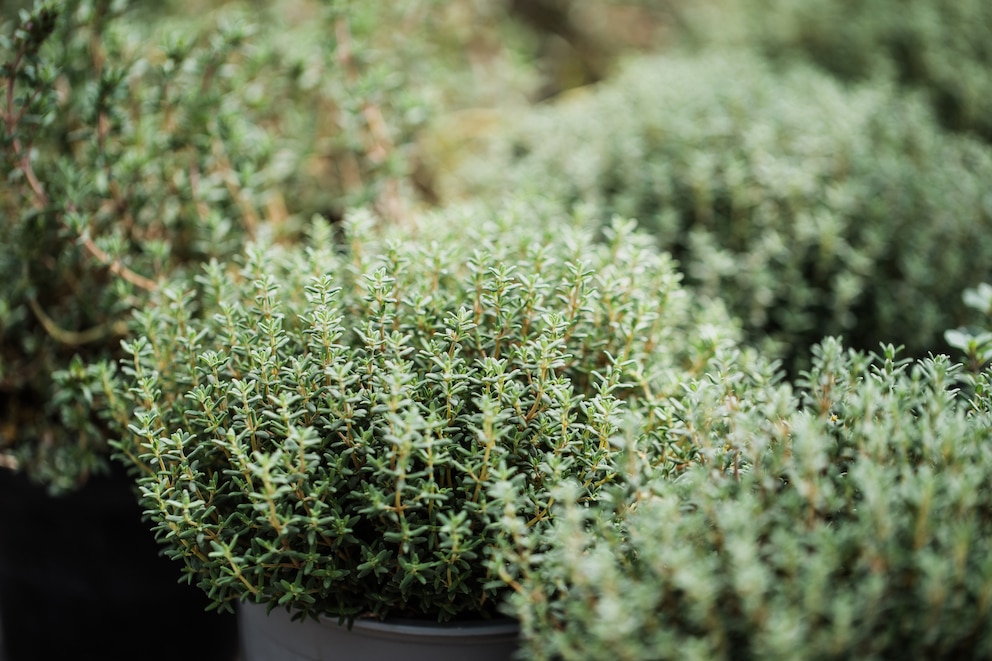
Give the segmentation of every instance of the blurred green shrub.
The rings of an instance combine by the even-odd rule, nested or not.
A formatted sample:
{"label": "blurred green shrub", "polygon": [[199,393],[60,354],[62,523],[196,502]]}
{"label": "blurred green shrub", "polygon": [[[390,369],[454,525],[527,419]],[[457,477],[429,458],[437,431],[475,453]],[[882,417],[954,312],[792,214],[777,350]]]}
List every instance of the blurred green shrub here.
{"label": "blurred green shrub", "polygon": [[992,155],[983,143],[942,131],[920,99],[900,96],[884,83],[849,87],[806,65],[776,69],[761,58],[744,53],[654,57],[635,61],[615,80],[577,93],[501,129],[474,160],[464,159],[448,172],[446,194],[499,197],[508,189],[536,190],[604,221],[614,214],[639,219],[683,265],[688,284],[703,295],[722,296],[756,342],[768,338],[786,353],[788,366],[801,365],[809,346],[828,334],[843,334],[851,346],[868,349],[883,341],[903,344],[915,356],[942,347],[942,331],[959,323],[965,313],[957,292],[988,278],[992,257],[992,200],[986,183],[992,178]]}
{"label": "blurred green shrub", "polygon": [[859,80],[881,73],[924,91],[942,123],[952,129],[972,132],[992,142],[992,34],[992,5],[984,0],[854,0],[839,3],[828,0],[717,0],[703,3],[682,3],[682,11],[694,42],[705,44],[722,43],[753,45],[775,59],[788,60],[805,57],[846,80]]}
{"label": "blurred green shrub", "polygon": [[123,22],[119,3],[40,3],[0,36],[2,142],[0,160],[8,176],[0,200],[0,241],[4,246],[0,267],[0,446],[21,468],[59,488],[71,487],[106,462],[99,452],[104,443],[95,403],[101,375],[85,365],[82,357],[113,352],[124,329],[125,314],[157,286],[158,275],[185,263],[238,250],[244,238],[257,232],[266,190],[280,179],[271,141],[242,111],[237,102],[243,81],[233,70],[245,53],[247,26],[236,22],[219,27],[210,40],[200,44],[185,34],[171,34],[153,54],[145,50],[145,33]]}
{"label": "blurred green shrub", "polygon": [[944,356],[908,364],[889,346],[879,357],[844,351],[839,341],[829,340],[816,349],[814,366],[794,395],[794,410],[770,425],[767,410],[755,408],[750,420],[738,413],[740,443],[728,449],[726,466],[698,465],[676,479],[649,479],[636,498],[620,494],[612,508],[584,508],[564,498],[546,545],[530,559],[509,603],[523,625],[526,658],[571,660],[752,659],[985,659],[992,655],[992,555],[992,493],[986,487],[992,464],[992,409],[974,405],[956,391],[962,371]]}

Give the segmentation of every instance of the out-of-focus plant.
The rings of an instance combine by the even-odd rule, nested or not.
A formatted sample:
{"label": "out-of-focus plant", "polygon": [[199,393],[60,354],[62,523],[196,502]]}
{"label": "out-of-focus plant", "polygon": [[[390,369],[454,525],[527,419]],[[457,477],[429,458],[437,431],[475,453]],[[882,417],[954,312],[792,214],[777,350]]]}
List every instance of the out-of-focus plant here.
{"label": "out-of-focus plant", "polygon": [[925,102],[899,94],[887,83],[849,87],[809,65],[774,67],[759,57],[742,52],[663,56],[633,61],[619,77],[540,109],[500,131],[482,147],[484,156],[463,160],[449,170],[444,189],[449,196],[499,197],[505,189],[534,189],[606,222],[614,214],[638,219],[681,263],[690,286],[702,294],[723,297],[756,342],[769,341],[784,350],[790,370],[802,369],[810,345],[830,334],[843,334],[851,346],[868,349],[883,341],[903,344],[914,356],[944,348],[942,332],[965,319],[958,292],[988,278],[992,255],[992,211],[986,185],[992,174],[992,155],[984,143],[940,129]]}
{"label": "out-of-focus plant", "polygon": [[705,47],[751,45],[777,60],[808,59],[846,80],[856,81],[882,74],[891,77],[912,88],[921,89],[932,104],[938,118],[948,128],[975,133],[987,141],[992,140],[992,52],[988,48],[992,6],[983,0],[852,0],[841,3],[822,0],[713,0],[678,4],[692,42]]}
{"label": "out-of-focus plant", "polygon": [[5,247],[0,262],[0,448],[10,462],[59,488],[70,487],[103,464],[104,435],[97,413],[101,373],[83,358],[114,351],[129,311],[155,289],[161,274],[188,262],[238,251],[243,239],[256,233],[266,190],[278,177],[271,141],[236,106],[241,83],[233,69],[244,53],[248,27],[237,22],[220,26],[209,40],[198,43],[187,35],[173,34],[159,50],[148,53],[140,32],[122,21],[123,2],[42,2],[3,32],[0,41],[0,115],[2,119],[0,155],[7,182],[0,196],[0,241]]}
{"label": "out-of-focus plant", "polygon": [[556,521],[539,552],[528,559],[509,553],[524,569],[510,603],[523,628],[525,658],[574,660],[745,659],[983,659],[992,654],[992,561],[987,551],[992,535],[992,497],[986,486],[992,463],[992,409],[974,408],[958,390],[962,371],[944,355],[914,363],[902,359],[891,345],[875,356],[845,351],[840,343],[831,339],[816,349],[812,369],[799,384],[785,415],[761,407],[737,414],[737,439],[725,468],[697,464],[675,480],[642,472],[641,490],[617,493],[609,506],[585,507],[561,488]]}

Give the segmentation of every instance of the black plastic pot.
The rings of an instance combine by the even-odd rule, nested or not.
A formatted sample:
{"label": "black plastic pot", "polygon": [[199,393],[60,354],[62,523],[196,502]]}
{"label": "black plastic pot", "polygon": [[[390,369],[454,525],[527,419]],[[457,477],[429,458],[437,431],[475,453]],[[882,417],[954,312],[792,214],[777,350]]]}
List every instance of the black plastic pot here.
{"label": "black plastic pot", "polygon": [[237,621],[233,615],[205,612],[206,598],[197,588],[179,582],[180,566],[161,555],[150,531],[141,520],[141,512],[126,476],[118,468],[114,476],[93,478],[82,490],[60,497],[50,497],[44,489],[7,470],[0,469],[0,619],[4,661],[26,661],[38,659],[100,659],[212,661],[233,660],[237,654]]}

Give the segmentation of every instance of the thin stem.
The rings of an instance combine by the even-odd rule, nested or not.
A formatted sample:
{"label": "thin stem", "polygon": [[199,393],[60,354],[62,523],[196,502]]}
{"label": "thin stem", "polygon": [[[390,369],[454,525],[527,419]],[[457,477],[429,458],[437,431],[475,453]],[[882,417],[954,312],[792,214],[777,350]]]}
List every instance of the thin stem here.
{"label": "thin stem", "polygon": [[53,338],[62,344],[69,346],[79,346],[99,341],[111,335],[126,335],[126,323],[121,321],[111,324],[104,324],[82,331],[74,331],[63,329],[46,313],[34,296],[27,299],[33,313],[47,333]]}
{"label": "thin stem", "polygon": [[158,286],[156,282],[131,270],[122,264],[119,259],[112,257],[100,248],[96,244],[88,234],[84,234],[81,238],[84,246],[92,255],[112,272],[127,281],[142,289],[149,291],[155,291]]}

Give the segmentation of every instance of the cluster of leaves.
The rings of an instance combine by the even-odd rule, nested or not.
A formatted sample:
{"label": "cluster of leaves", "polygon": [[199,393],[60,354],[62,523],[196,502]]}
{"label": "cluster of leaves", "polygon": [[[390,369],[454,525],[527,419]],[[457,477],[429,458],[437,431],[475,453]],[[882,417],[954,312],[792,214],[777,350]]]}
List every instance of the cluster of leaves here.
{"label": "cluster of leaves", "polygon": [[686,23],[692,26],[692,40],[713,46],[713,42],[754,44],[770,57],[782,60],[805,58],[846,80],[860,80],[879,74],[893,77],[905,85],[923,90],[945,127],[974,133],[992,142],[992,52],[988,47],[992,7],[982,0],[958,0],[950,4],[939,0],[853,0],[842,4],[813,0],[721,0],[696,5],[687,2],[683,10]]}
{"label": "cluster of leaves", "polygon": [[985,185],[992,175],[992,157],[984,143],[941,130],[925,103],[882,84],[849,88],[809,66],[774,68],[756,55],[710,53],[643,58],[597,89],[545,108],[490,141],[489,160],[503,164],[495,176],[489,164],[480,171],[467,160],[451,189],[498,196],[505,187],[540,190],[603,220],[615,214],[638,219],[680,262],[694,291],[723,298],[753,339],[784,347],[790,369],[808,366],[808,348],[828,334],[844,335],[851,346],[867,350],[883,341],[901,344],[916,357],[942,348],[942,331],[964,321],[959,292],[988,278],[992,254],[992,214]]}
{"label": "cluster of leaves", "polygon": [[721,309],[691,303],[668,259],[629,223],[615,223],[600,242],[574,224],[541,222],[525,207],[494,216],[470,210],[428,217],[421,227],[375,229],[362,213],[347,219],[343,246],[334,242],[332,230],[318,223],[308,249],[252,248],[236,274],[214,261],[188,290],[164,288],[157,303],[137,315],[139,339],[126,345],[122,383],[109,378],[111,406],[128,432],[116,445],[121,458],[135,469],[142,500],[169,555],[184,561],[187,573],[220,606],[239,599],[292,606],[303,613],[352,617],[367,613],[449,617],[492,612],[504,587],[488,558],[507,510],[518,513],[530,535],[538,535],[549,519],[552,487],[567,476],[581,486],[581,500],[593,500],[618,472],[619,439],[630,433],[659,472],[680,472],[700,454],[692,438],[669,429],[685,382],[720,364],[749,364],[743,357],[727,358],[735,333]]}
{"label": "cluster of leaves", "polygon": [[767,410],[755,410],[735,471],[696,466],[675,479],[651,479],[640,497],[622,496],[624,507],[588,508],[574,499],[562,498],[546,551],[526,564],[511,603],[524,628],[527,656],[536,659],[979,659],[992,655],[992,561],[987,551],[992,535],[992,499],[986,483],[992,466],[992,408],[987,395],[970,400],[957,391],[962,370],[944,356],[913,363],[901,359],[890,345],[878,356],[845,351],[836,339],[817,347],[814,366],[798,384],[791,412],[770,427]]}
{"label": "cluster of leaves", "polygon": [[443,110],[478,104],[496,105],[495,95],[523,95],[534,83],[520,66],[514,66],[514,39],[507,46],[499,41],[508,20],[498,4],[491,6],[466,0],[404,0],[386,3],[366,3],[349,0],[285,0],[274,5],[245,9],[266,25],[260,37],[259,72],[248,83],[249,109],[261,105],[266,111],[266,125],[272,134],[286,138],[301,169],[292,178],[292,195],[284,195],[288,210],[308,217],[315,210],[330,218],[341,218],[350,207],[370,206],[388,220],[401,221],[418,205],[418,195],[432,201],[431,181],[422,177],[420,135]]}
{"label": "cluster of leaves", "polygon": [[961,352],[970,371],[977,374],[992,361],[992,284],[982,283],[974,288],[966,289],[962,296],[964,304],[976,312],[979,319],[974,325],[950,329],[945,332],[945,339],[949,345]]}

